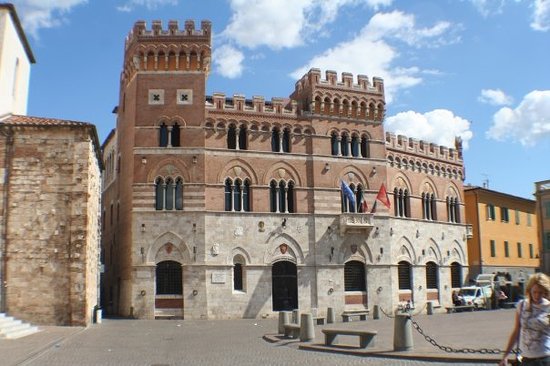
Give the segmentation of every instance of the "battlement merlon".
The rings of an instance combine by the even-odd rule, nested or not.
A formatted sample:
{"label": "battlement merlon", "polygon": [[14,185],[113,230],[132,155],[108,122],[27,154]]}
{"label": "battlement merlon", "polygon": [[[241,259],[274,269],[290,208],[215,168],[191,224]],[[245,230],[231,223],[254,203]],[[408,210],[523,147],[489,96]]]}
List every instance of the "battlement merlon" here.
{"label": "battlement merlon", "polygon": [[163,29],[161,20],[153,20],[150,31],[146,27],[146,22],[142,20],[139,21],[135,22],[134,27],[127,37],[125,43],[125,49],[129,48],[131,44],[137,41],[158,41],[164,37],[168,41],[172,41],[170,37],[178,37],[184,42],[204,42],[211,43],[211,33],[212,23],[207,20],[202,20],[200,29],[195,29],[195,22],[192,20],[186,20],[183,30],[179,28],[178,21],[174,20],[170,20],[167,29]]}
{"label": "battlement merlon", "polygon": [[386,132],[386,148],[393,150],[399,150],[405,153],[412,153],[457,164],[462,164],[463,159],[461,143],[457,143],[458,140],[455,140],[456,149],[443,146],[421,140],[400,135],[396,135],[390,132]]}
{"label": "battlement merlon", "polygon": [[206,96],[206,108],[212,110],[221,110],[239,112],[268,113],[291,115],[296,116],[297,112],[297,102],[288,98],[272,97],[270,101],[266,101],[263,96],[255,96],[251,99],[247,99],[244,94],[234,94],[233,97],[228,97],[223,93],[216,92],[211,96]]}
{"label": "battlement merlon", "polygon": [[317,68],[311,68],[295,85],[295,92],[296,92],[316,86],[331,86],[341,88],[347,88],[363,90],[369,93],[384,95],[384,83],[382,78],[377,77],[373,77],[371,83],[366,75],[361,74],[357,75],[357,82],[354,84],[353,74],[344,71],[341,75],[341,79],[338,79],[336,71],[328,70],[325,73],[325,79],[321,79],[321,70]]}

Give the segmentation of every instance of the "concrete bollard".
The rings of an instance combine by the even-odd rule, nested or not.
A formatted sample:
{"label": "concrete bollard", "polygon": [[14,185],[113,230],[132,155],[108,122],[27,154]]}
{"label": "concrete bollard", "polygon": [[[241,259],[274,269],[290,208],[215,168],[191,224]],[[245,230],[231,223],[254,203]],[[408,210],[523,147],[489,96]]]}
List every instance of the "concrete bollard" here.
{"label": "concrete bollard", "polygon": [[300,319],[299,316],[299,311],[300,310],[296,309],[292,311],[292,323],[299,324]]}
{"label": "concrete bollard", "polygon": [[373,308],[373,319],[375,320],[380,319],[379,308],[379,306],[378,305],[374,305]]}
{"label": "concrete bollard", "polygon": [[327,324],[334,323],[335,323],[335,318],[334,309],[332,307],[328,307],[327,310]]}
{"label": "concrete bollard", "polygon": [[300,322],[301,326],[300,331],[300,341],[303,342],[308,342],[314,340],[315,336],[315,333],[312,314],[308,313],[304,313],[306,314],[301,314]]}
{"label": "concrete bollard", "polygon": [[280,311],[279,313],[278,330],[278,334],[284,334],[285,331],[284,326],[285,324],[289,324],[291,315],[290,312],[286,311]]}
{"label": "concrete bollard", "polygon": [[394,323],[394,337],[393,341],[394,345],[394,351],[408,351],[413,350],[412,323],[410,316],[407,314],[395,314]]}
{"label": "concrete bollard", "polygon": [[433,303],[432,301],[428,301],[427,304],[427,315],[433,315]]}

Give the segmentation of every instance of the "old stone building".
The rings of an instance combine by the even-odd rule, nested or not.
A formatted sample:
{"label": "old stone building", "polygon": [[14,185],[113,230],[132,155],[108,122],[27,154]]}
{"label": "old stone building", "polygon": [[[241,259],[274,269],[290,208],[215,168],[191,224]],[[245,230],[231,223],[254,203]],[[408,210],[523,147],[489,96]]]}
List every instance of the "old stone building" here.
{"label": "old stone building", "polygon": [[15,115],[9,115],[0,120],[0,167],[1,171],[0,192],[0,248],[2,252],[2,311],[28,322],[47,325],[88,325],[92,320],[94,309],[98,304],[98,276],[100,235],[99,230],[101,167],[100,148],[95,127],[89,123]]}
{"label": "old stone building", "polygon": [[463,164],[460,140],[453,149],[384,132],[385,97],[383,79],[327,71],[324,77],[318,69],[312,69],[297,82],[289,98],[271,98],[205,93],[211,58],[211,22],[203,21],[197,30],[193,21],[186,21],[183,30],[172,20],[166,29],[156,20],[148,30],[144,22],[137,22],[126,40],[116,127],[103,144],[104,173],[102,246],[105,266],[102,301],[108,313],[147,318],[168,314],[190,318],[215,318],[268,317],[287,309],[316,310],[322,316],[330,306],[338,312],[371,308],[376,303],[387,311],[409,300],[419,309],[432,300],[436,306],[450,303],[452,288],[461,286],[467,273],[466,229],[463,206]]}

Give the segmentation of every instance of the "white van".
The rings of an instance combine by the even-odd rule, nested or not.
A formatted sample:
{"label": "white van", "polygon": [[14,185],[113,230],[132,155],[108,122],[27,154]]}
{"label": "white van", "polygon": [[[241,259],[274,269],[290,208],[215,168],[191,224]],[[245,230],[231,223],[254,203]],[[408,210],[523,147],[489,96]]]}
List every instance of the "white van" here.
{"label": "white van", "polygon": [[492,291],[491,286],[477,287],[479,286],[468,286],[460,289],[459,296],[462,297],[462,300],[465,305],[473,305],[476,309],[481,308],[486,308],[486,304],[491,301]]}

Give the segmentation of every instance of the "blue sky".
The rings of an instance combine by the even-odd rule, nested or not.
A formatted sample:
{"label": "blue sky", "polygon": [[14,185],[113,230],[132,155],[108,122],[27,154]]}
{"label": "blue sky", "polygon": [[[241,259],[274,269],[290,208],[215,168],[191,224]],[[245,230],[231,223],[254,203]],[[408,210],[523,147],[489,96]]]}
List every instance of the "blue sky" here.
{"label": "blue sky", "polygon": [[204,18],[213,22],[213,68],[207,83],[207,93],[243,94],[247,96],[286,97],[292,93],[296,80],[311,67],[352,73],[383,77],[386,89],[387,112],[385,130],[452,147],[455,135],[463,139],[467,183],[480,186],[488,180],[490,189],[533,199],[534,182],[550,178],[550,0],[273,0],[14,0],[37,61],[32,69],[28,111],[29,115],[85,121],[95,123],[102,142],[115,124],[115,117],[111,112],[118,102],[119,82],[125,38],[136,20],[145,20],[149,29],[152,20],[162,20],[165,29],[169,20],[178,20],[181,28],[187,19],[195,20],[197,29]]}

